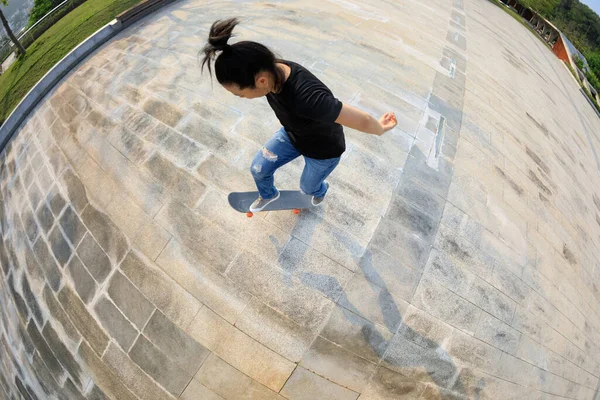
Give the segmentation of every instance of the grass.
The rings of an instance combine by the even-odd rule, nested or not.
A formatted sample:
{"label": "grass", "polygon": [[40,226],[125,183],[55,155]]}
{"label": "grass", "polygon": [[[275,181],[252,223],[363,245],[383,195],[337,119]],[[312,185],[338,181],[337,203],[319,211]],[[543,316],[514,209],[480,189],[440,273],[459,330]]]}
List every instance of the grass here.
{"label": "grass", "polygon": [[115,16],[139,2],[139,0],[88,0],[58,21],[27,48],[27,53],[14,62],[8,70],[0,76],[0,124],[2,124],[18,104],[29,91],[52,67],[75,47],[100,28],[112,20]]}

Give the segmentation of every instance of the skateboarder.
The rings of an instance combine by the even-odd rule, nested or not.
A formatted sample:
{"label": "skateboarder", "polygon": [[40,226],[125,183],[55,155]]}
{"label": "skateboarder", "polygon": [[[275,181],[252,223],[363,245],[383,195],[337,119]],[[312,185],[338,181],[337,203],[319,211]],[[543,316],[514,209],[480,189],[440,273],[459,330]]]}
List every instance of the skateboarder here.
{"label": "skateboarder", "polygon": [[279,197],[279,192],[274,185],[274,173],[278,168],[302,155],[305,159],[305,166],[300,181],[300,189],[303,193],[312,195],[312,205],[319,205],[323,201],[329,186],[325,180],[337,166],[345,149],[345,141],[342,125],[370,134],[380,135],[396,126],[397,122],[394,112],[386,113],[378,120],[366,113],[336,99],[330,89],[304,67],[294,62],[279,59],[264,45],[250,41],[243,41],[230,45],[228,41],[238,20],[234,18],[213,23],[210,30],[208,42],[203,49],[202,70],[206,65],[212,77],[211,61],[215,58],[214,71],[218,82],[227,90],[238,97],[250,99],[266,96],[269,104],[283,126],[264,146],[256,155],[250,167],[260,196],[250,207],[251,212],[261,211],[265,206]]}

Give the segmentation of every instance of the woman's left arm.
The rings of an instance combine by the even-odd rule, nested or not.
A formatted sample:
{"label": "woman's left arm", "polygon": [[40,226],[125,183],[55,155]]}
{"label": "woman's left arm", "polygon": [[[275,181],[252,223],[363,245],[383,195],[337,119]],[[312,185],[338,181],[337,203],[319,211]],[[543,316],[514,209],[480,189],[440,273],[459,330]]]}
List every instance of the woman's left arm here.
{"label": "woman's left arm", "polygon": [[379,120],[379,121],[367,113],[347,104],[343,104],[342,108],[338,117],[335,122],[344,126],[361,131],[366,133],[373,134],[380,136],[384,133],[394,128],[397,124],[395,113],[392,112],[384,114]]}

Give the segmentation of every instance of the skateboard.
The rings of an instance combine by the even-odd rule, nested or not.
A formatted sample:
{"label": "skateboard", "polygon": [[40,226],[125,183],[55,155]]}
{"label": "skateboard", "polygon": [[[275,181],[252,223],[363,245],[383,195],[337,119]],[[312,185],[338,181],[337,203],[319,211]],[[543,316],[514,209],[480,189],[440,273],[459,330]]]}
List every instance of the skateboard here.
{"label": "skateboard", "polygon": [[[315,207],[311,201],[313,196],[304,194],[297,190],[280,190],[280,197],[276,200],[268,204],[262,211],[293,210],[294,214],[298,214],[300,210]],[[228,195],[228,201],[232,208],[239,212],[246,213],[247,217],[252,217],[253,213],[249,209],[252,203],[257,199],[259,195],[257,191],[251,192],[233,192]]]}

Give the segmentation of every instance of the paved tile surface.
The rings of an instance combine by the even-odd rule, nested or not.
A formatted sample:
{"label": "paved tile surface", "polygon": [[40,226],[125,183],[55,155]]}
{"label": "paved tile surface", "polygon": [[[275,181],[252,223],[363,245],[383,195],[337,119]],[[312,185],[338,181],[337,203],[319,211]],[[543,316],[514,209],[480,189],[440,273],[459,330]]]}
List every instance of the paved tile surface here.
{"label": "paved tile surface", "polygon": [[[134,25],[87,58],[40,104],[0,156],[0,258],[2,282],[0,286],[0,398],[137,399],[596,399],[600,375],[600,172],[596,155],[600,150],[600,123],[567,70],[539,40],[499,9],[485,0],[234,2],[181,0]],[[238,38],[261,41],[289,59],[302,63],[327,83],[340,99],[377,115],[392,110],[398,115],[399,127],[379,138],[347,129],[348,150],[330,180],[331,192],[323,207],[302,213],[266,213],[248,219],[227,206],[227,192],[253,189],[249,167],[252,157],[279,126],[265,100],[239,100],[200,74],[197,56],[213,20],[234,15],[244,16]],[[280,188],[295,189],[304,164],[299,159],[280,170],[275,178]]]}

